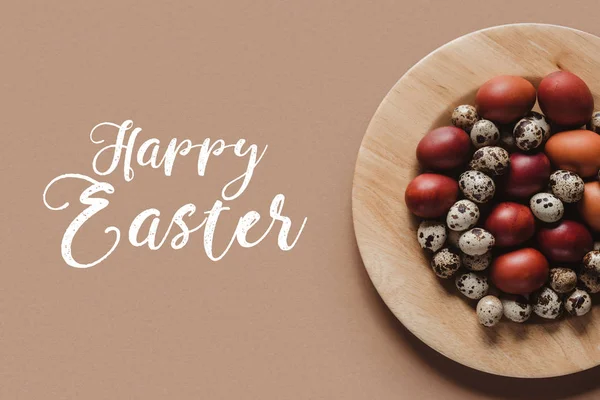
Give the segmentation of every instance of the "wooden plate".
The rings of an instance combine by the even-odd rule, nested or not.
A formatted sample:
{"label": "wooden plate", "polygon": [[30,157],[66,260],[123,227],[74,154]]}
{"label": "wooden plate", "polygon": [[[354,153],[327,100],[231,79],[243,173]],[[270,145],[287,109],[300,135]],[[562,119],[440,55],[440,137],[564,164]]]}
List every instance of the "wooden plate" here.
{"label": "wooden plate", "polygon": [[484,328],[478,324],[473,304],[460,297],[452,282],[441,282],[430,269],[428,259],[420,249],[416,239],[416,220],[412,218],[404,202],[404,189],[418,171],[415,150],[420,138],[434,127],[450,124],[451,111],[459,104],[473,104],[475,93],[479,86],[493,76],[504,74],[524,76],[537,85],[543,76],[558,69],[570,70],[590,84],[596,103],[600,105],[600,38],[583,32],[563,27],[537,24],[519,24],[495,27],[466,35],[443,46],[427,56],[407,72],[394,86],[381,103],[369,125],[358,155],[353,186],[353,214],[355,231],[360,251],[371,280],[388,307],[409,330],[428,345],[451,359],[473,368],[495,374],[517,377],[548,377],[568,374],[594,367],[600,363],[600,305],[584,317],[563,319],[553,322],[532,322],[521,325],[504,321],[494,328]]}

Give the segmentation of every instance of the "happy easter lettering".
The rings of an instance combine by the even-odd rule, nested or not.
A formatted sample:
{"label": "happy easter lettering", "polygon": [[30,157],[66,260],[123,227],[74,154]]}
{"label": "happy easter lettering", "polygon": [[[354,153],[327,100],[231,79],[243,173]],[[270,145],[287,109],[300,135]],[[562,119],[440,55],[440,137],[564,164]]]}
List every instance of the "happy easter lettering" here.
{"label": "happy easter lettering", "polygon": [[[248,187],[256,168],[266,153],[267,145],[261,150],[257,144],[247,144],[245,139],[239,139],[236,143],[228,144],[222,139],[212,141],[208,138],[198,145],[187,139],[179,141],[174,137],[163,150],[158,139],[150,138],[137,145],[141,127],[134,127],[133,120],[126,120],[121,125],[110,122],[104,122],[97,125],[90,131],[90,140],[97,145],[104,145],[106,140],[97,138],[96,131],[100,129],[116,132],[113,142],[105,145],[96,154],[92,162],[93,172],[100,177],[109,176],[121,168],[125,182],[131,182],[135,176],[135,167],[149,167],[161,171],[167,177],[172,176],[177,157],[197,157],[197,176],[204,176],[210,158],[221,155],[224,151],[231,151],[237,157],[247,159],[245,171],[224,185],[221,191],[221,199],[217,199],[210,210],[203,212],[206,216],[200,224],[191,227],[186,220],[197,212],[196,206],[190,202],[182,206],[174,213],[163,237],[157,236],[161,213],[158,209],[150,208],[142,211],[131,220],[127,237],[131,245],[138,247],[146,246],[151,250],[158,250],[168,241],[173,250],[181,249],[188,243],[191,234],[203,228],[203,242],[204,252],[211,261],[221,260],[236,241],[241,247],[248,248],[258,245],[279,224],[277,243],[279,248],[284,251],[291,250],[299,240],[307,221],[306,216],[293,238],[289,238],[292,222],[290,218],[282,215],[285,198],[284,194],[276,194],[269,207],[270,224],[259,238],[248,242],[247,233],[262,217],[257,211],[250,211],[241,217],[225,249],[219,252],[214,249],[213,242],[216,227],[222,212],[231,210],[223,203],[240,197]],[[70,267],[87,268],[97,265],[109,257],[116,249],[121,241],[121,230],[116,226],[107,226],[104,232],[115,236],[112,246],[92,262],[82,263],[75,260],[72,254],[72,243],[80,228],[90,219],[110,205],[109,197],[116,191],[110,183],[97,180],[84,174],[68,173],[56,177],[48,183],[43,192],[43,202],[48,209],[57,211],[69,208],[69,201],[57,206],[50,205],[47,198],[50,190],[62,180],[74,180],[84,182],[87,186],[80,194],[79,201],[85,208],[69,224],[62,238],[61,253],[64,260]],[[108,157],[111,161],[108,167],[102,168],[99,161],[101,157]]]}

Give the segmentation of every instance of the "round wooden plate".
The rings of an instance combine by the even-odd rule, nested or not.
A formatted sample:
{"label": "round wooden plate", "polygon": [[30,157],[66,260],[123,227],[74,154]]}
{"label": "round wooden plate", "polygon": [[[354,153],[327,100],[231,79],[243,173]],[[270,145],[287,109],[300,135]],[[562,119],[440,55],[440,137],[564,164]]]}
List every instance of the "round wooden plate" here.
{"label": "round wooden plate", "polygon": [[523,76],[537,85],[543,76],[559,69],[572,71],[586,81],[592,90],[596,103],[600,105],[600,38],[580,31],[558,26],[535,24],[516,24],[496,27],[472,33],[457,39],[434,51],[409,70],[394,86],[381,103],[369,125],[358,155],[353,186],[353,214],[355,231],[361,255],[372,282],[389,308],[410,331],[428,345],[451,359],[473,368],[495,374],[516,377],[548,377],[568,374],[594,367],[600,363],[600,305],[584,317],[520,324],[504,321],[494,328],[485,328],[479,325],[472,304],[459,295],[452,282],[441,282],[430,269],[428,260],[416,241],[416,219],[412,218],[404,202],[405,187],[418,172],[415,150],[420,138],[435,126],[450,125],[451,112],[458,104],[474,104],[474,95],[479,86],[492,77],[504,74]]}

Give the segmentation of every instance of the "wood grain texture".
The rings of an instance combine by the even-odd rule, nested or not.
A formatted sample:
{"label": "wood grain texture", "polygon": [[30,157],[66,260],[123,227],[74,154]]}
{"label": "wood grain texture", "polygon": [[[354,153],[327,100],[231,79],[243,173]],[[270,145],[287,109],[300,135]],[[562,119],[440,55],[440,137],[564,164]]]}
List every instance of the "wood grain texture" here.
{"label": "wood grain texture", "polygon": [[442,282],[431,272],[428,259],[416,242],[416,222],[404,204],[404,189],[418,171],[415,150],[419,139],[432,128],[450,124],[451,111],[459,104],[474,103],[474,95],[479,86],[493,76],[503,74],[524,76],[537,85],[543,76],[558,69],[570,70],[580,76],[590,85],[596,104],[600,104],[600,37],[563,27],[537,24],[519,24],[491,28],[461,37],[436,50],[418,63],[401,78],[383,100],[370,123],[360,149],[356,166],[353,189],[353,214],[356,237],[365,266],[374,285],[389,308],[405,326],[425,343],[453,360],[473,368],[495,374],[516,377],[547,377],[569,374],[590,368],[600,363],[600,304],[584,317],[563,319],[553,322],[534,322],[521,325],[505,321],[491,330],[478,324],[472,303],[459,296],[452,282]]}

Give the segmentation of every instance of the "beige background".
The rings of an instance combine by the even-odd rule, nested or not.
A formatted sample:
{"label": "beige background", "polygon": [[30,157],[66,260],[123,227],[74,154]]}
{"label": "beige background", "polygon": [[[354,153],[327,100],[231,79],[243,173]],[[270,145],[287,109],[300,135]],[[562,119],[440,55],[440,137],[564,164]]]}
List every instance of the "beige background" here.
{"label": "beige background", "polygon": [[[20,2],[2,11],[0,30],[2,148],[0,152],[2,277],[0,283],[0,398],[46,399],[165,398],[177,399],[432,398],[456,399],[497,398],[598,398],[598,369],[558,379],[531,381],[495,377],[465,368],[433,352],[407,332],[387,310],[372,287],[358,255],[352,228],[350,196],[353,168],[358,147],[370,117],[389,88],[412,64],[443,43],[476,29],[511,22],[545,22],[566,25],[600,35],[596,17],[600,9],[589,2],[522,1],[366,2],[217,2],[138,3],[124,1],[84,6],[72,0],[55,4]],[[207,261],[198,235],[182,250],[163,249],[153,252],[123,243],[107,261],[88,270],[67,268],[59,254],[60,238],[76,211],[49,212],[41,202],[42,189],[53,177],[66,172],[91,173],[91,159],[98,148],[89,142],[88,131],[97,122],[128,118],[144,129],[142,137],[237,140],[240,136],[269,148],[246,193],[231,204],[232,210],[219,224],[223,241],[229,235],[237,218],[251,208],[266,214],[271,198],[280,191],[286,194],[285,212],[297,223],[306,215],[310,220],[297,246],[289,253],[278,251],[274,234],[253,250],[236,247],[218,264]],[[154,170],[138,169],[135,181],[126,184],[118,173],[108,178],[117,190],[101,220],[91,221],[75,243],[76,255],[93,257],[110,242],[100,231],[112,222],[125,231],[130,220],[144,208],[157,207],[167,216],[183,204],[192,201],[201,210],[210,208],[223,184],[240,172],[240,163],[224,156],[210,162],[206,178],[195,177],[192,158],[177,164],[173,178],[166,178]],[[75,202],[80,186],[67,184],[51,198]]]}

